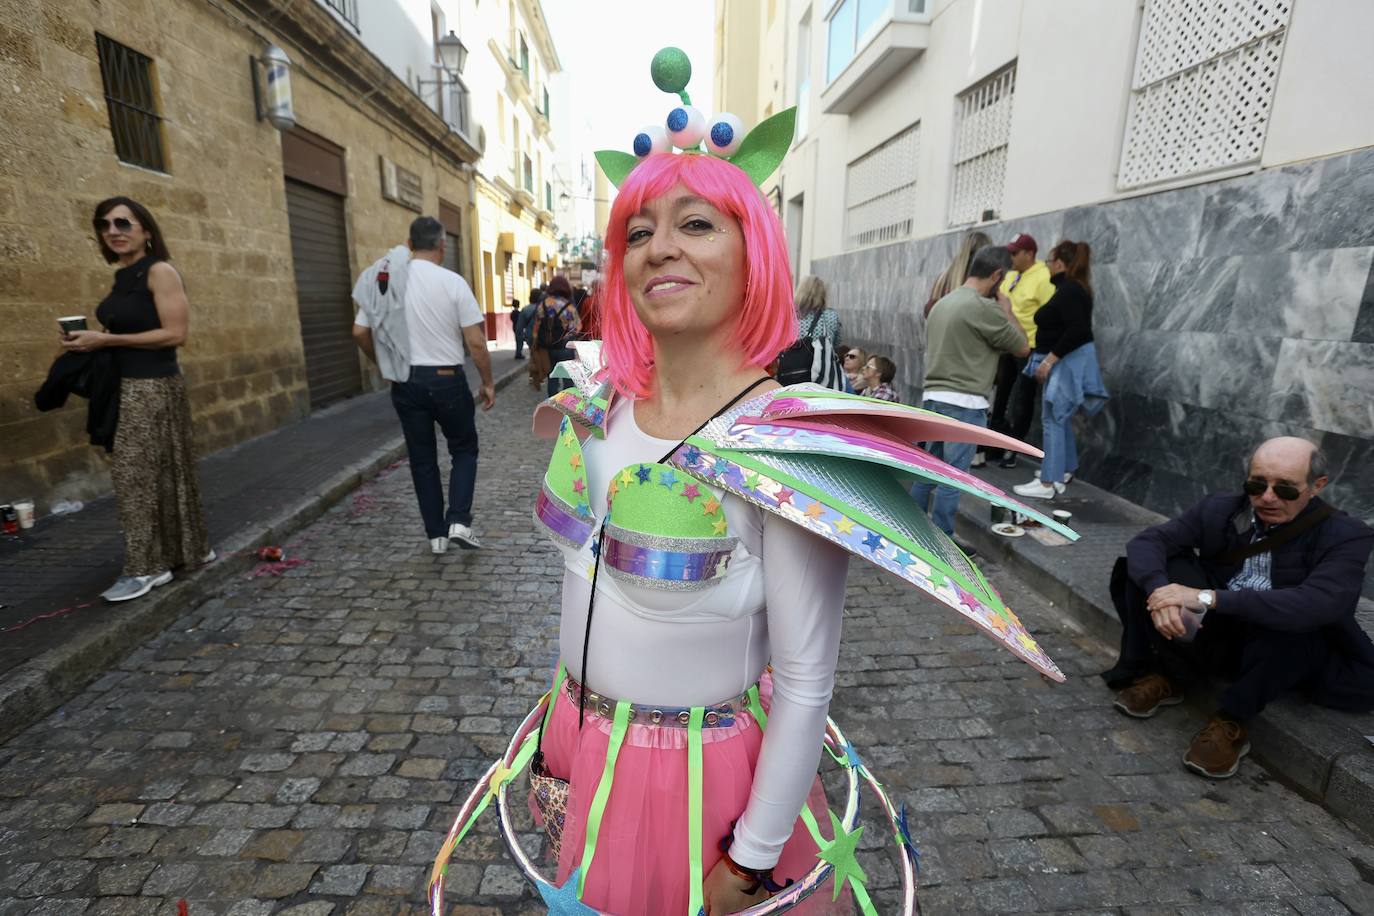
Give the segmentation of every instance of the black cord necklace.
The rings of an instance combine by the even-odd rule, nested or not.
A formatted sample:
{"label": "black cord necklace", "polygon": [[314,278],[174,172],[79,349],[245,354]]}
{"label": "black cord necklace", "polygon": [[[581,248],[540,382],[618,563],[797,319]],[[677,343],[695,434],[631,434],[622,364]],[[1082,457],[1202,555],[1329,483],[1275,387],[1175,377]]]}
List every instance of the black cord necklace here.
{"label": "black cord necklace", "polygon": [[[609,502],[607,511],[599,526],[587,613],[583,647],[580,680],[582,687],[579,697],[579,731],[585,722],[585,717],[589,647],[597,580],[599,574],[601,553],[604,547],[605,528],[610,516]],[[764,376],[752,382],[732,398],[670,449],[657,463],[663,464],[690,438],[700,432],[705,426],[728,410],[761,384],[773,380],[768,376]]]}

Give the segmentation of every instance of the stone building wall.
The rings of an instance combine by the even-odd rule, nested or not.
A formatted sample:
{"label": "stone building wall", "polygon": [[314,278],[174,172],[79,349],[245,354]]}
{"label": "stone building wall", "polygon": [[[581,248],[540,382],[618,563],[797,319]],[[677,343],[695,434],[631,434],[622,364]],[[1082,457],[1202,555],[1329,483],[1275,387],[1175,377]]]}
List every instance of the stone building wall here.
{"label": "stone building wall", "polygon": [[[1089,242],[1094,252],[1094,331],[1102,369],[1113,398],[1097,418],[1076,421],[1083,478],[1157,511],[1172,515],[1211,491],[1238,487],[1243,454],[1257,441],[1278,434],[1301,435],[1321,444],[1332,462],[1331,501],[1354,516],[1374,521],[1374,164],[1374,147],[1221,181],[1040,215],[985,227],[996,242],[1029,231],[1046,251],[1062,237]],[[936,276],[947,264],[962,234],[950,233],[827,258],[815,264],[842,316],[844,342],[893,356],[904,400],[919,404],[925,337],[921,308]]]}
{"label": "stone building wall", "polygon": [[[112,283],[113,269],[102,260],[89,223],[95,203],[108,195],[125,194],[146,204],[158,219],[188,289],[192,310],[189,344],[179,354],[191,395],[197,445],[203,454],[250,438],[305,416],[309,407],[286,206],[281,133],[255,116],[249,60],[266,46],[229,7],[200,0],[0,1],[0,164],[0,327],[5,327],[0,372],[0,500],[35,495],[42,511],[55,499],[91,496],[109,489],[106,460],[85,438],[85,402],[76,398],[59,412],[38,414],[31,399],[57,352],[55,316],[83,313],[90,317]],[[422,177],[426,213],[437,214],[439,197],[462,210],[470,226],[469,179],[463,167],[376,107],[280,34],[270,37],[291,55],[298,124],[345,148],[348,191],[345,210],[352,273],[404,238],[415,212],[381,198],[380,154]],[[168,164],[165,175],[119,162],[115,154],[95,44],[96,31],[154,59]],[[359,47],[360,66],[381,67]]]}

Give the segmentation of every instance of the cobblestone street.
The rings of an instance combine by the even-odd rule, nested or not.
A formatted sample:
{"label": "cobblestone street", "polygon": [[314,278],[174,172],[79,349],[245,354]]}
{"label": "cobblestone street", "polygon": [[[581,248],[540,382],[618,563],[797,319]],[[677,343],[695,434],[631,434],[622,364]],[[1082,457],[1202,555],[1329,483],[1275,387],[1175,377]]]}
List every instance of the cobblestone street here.
{"label": "cobblestone street", "polygon": [[[405,466],[395,467],[302,531],[286,552],[304,563],[288,570],[262,570],[195,609],[53,714],[0,748],[0,914],[155,914],[199,916],[371,916],[422,913],[429,864],[461,801],[549,680],[554,654],[558,553],[534,532],[529,510],[549,447],[527,433],[536,395],[518,380],[479,421],[483,449],[474,514],[484,550],[431,557],[425,544]],[[906,800],[922,858],[922,908],[925,913],[1374,913],[1374,844],[1247,761],[1236,779],[1214,784],[1185,773],[1179,759],[1201,719],[1187,706],[1141,723],[1116,714],[1096,673],[1111,662],[1104,646],[1063,624],[1047,601],[992,566],[984,569],[1065,671],[1070,683],[1054,686],[913,590],[855,562],[851,570],[840,679],[832,713],[897,800]],[[454,913],[544,913],[544,907],[518,876],[488,820],[462,846],[450,872],[448,902]],[[894,879],[888,839],[870,829],[866,862],[882,913]]]}

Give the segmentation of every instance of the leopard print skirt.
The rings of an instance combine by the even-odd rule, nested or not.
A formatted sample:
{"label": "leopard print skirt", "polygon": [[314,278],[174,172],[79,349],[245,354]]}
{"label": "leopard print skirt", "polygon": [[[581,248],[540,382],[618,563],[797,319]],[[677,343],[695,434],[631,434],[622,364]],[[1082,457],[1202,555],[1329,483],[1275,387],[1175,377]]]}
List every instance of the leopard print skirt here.
{"label": "leopard print skirt", "polygon": [[125,543],[124,576],[152,575],[181,565],[199,565],[210,551],[192,439],[192,421],[184,378],[180,375],[155,378],[126,378],[121,380],[119,416],[112,457],[111,471]]}

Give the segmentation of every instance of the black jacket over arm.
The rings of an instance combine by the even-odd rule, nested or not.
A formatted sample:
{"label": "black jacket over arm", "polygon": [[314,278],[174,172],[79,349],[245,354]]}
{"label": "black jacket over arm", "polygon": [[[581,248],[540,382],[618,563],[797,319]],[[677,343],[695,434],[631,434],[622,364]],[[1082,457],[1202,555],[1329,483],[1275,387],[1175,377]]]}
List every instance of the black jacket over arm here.
{"label": "black jacket over arm", "polygon": [[[1364,571],[1374,544],[1374,529],[1338,511],[1272,551],[1272,591],[1218,590],[1215,611],[1266,629],[1295,633],[1322,630],[1340,654],[1369,668],[1370,677],[1374,679],[1374,646],[1356,619],[1355,612],[1363,584]],[[1245,494],[1210,495],[1177,518],[1147,529],[1127,543],[1129,577],[1147,594],[1170,582],[1165,572],[1168,557],[1193,549],[1221,583],[1228,581],[1243,567],[1241,562],[1224,565],[1210,563],[1208,559],[1250,543],[1251,505]],[[1298,519],[1324,505],[1320,498],[1313,498]]]}
{"label": "black jacket over arm", "polygon": [[73,352],[64,353],[55,360],[44,383],[34,396],[35,407],[42,412],[62,407],[71,393],[88,398],[87,430],[92,445],[103,446],[107,452],[112,451],[118,420],[121,376],[117,359],[111,350],[101,349],[87,353]]}

